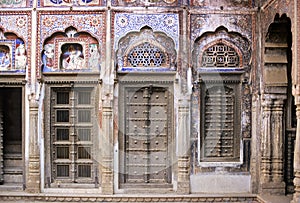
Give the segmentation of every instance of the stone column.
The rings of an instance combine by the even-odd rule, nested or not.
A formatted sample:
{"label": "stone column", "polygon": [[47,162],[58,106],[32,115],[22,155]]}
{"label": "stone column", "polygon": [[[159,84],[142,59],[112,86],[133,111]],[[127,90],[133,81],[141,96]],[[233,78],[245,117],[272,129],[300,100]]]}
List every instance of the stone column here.
{"label": "stone column", "polygon": [[270,182],[271,182],[271,175],[270,177],[271,171],[271,143],[270,139],[271,131],[271,112],[272,100],[268,98],[265,98],[262,105],[263,107],[262,115],[263,117],[263,128],[261,142],[261,180],[260,182],[264,185]]}
{"label": "stone column", "polygon": [[285,195],[285,185],[283,175],[283,139],[284,134],[283,131],[283,106],[286,96],[282,94],[279,95],[275,94],[265,94],[263,104],[263,125],[262,138],[261,151],[262,155],[261,160],[261,192],[266,193],[272,194],[276,194]]}
{"label": "stone column", "polygon": [[190,104],[190,100],[185,98],[181,100],[179,100],[178,125],[178,145],[177,143],[178,149],[178,175],[177,192],[181,194],[189,194],[190,192],[190,138]]}
{"label": "stone column", "polygon": [[281,188],[280,191],[281,191],[283,195],[285,192],[285,188],[283,168],[283,163],[284,165],[283,158],[284,160],[283,152],[284,148],[283,141],[284,143],[283,135],[284,137],[283,122],[283,106],[285,97],[274,101],[272,113],[273,113],[272,119],[273,125],[272,129],[273,131],[273,137],[271,141],[273,146],[272,161],[273,181],[277,186]]}
{"label": "stone column", "polygon": [[29,165],[26,180],[26,191],[32,193],[39,193],[40,191],[40,177],[41,179],[40,170],[40,155],[38,137],[38,103],[35,99],[35,95],[31,95],[33,96],[29,99],[29,129],[29,142],[30,140],[29,147]]}
{"label": "stone column", "polygon": [[113,194],[113,185],[114,181],[113,180],[113,151],[112,153],[113,147],[113,130],[112,109],[112,102],[109,100],[105,100],[104,102],[103,100],[103,105],[102,110],[103,108],[102,121],[102,141],[101,139],[102,145],[102,179],[101,177],[102,182],[101,185],[103,194]]}
{"label": "stone column", "polygon": [[294,173],[295,177],[294,180],[295,192],[293,196],[293,201],[292,199],[291,203],[299,203],[300,201],[300,86],[297,86],[297,87],[294,91],[295,102],[296,106],[297,125],[296,136],[295,144],[294,159]]}

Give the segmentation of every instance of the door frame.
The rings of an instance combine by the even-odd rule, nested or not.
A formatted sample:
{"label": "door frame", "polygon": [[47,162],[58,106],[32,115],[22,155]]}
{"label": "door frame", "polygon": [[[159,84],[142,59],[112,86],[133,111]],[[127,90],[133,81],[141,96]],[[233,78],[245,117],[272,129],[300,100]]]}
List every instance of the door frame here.
{"label": "door frame", "polygon": [[[25,131],[26,125],[25,127],[26,117],[25,113],[26,113],[25,107],[27,107],[26,103],[25,92],[25,86],[26,82],[23,74],[19,74],[21,75],[8,75],[10,76],[5,75],[1,75],[0,78],[0,88],[20,88],[21,94],[21,107],[20,105],[21,111],[21,120],[20,125],[21,123],[21,128],[22,150],[21,148],[22,153],[22,157],[23,177],[22,182],[23,186],[23,189],[26,182],[26,176],[25,157],[25,148],[26,142]],[[4,157],[4,148],[2,148],[2,158],[5,158]],[[3,163],[1,164],[4,164],[4,159],[2,159]],[[4,144],[3,141],[2,139],[2,144]],[[4,186],[5,188],[5,184],[4,182]]]}
{"label": "door frame", "polygon": [[[128,185],[124,184],[124,164],[125,154],[123,150],[125,148],[124,144],[125,132],[124,120],[126,115],[124,111],[125,107],[124,103],[126,98],[125,97],[125,89],[129,87],[140,88],[150,85],[154,87],[160,87],[164,88],[170,92],[171,96],[171,100],[169,103],[169,111],[170,115],[167,117],[170,118],[168,129],[168,143],[172,143],[167,146],[169,160],[170,170],[169,174],[170,178],[170,183],[161,186],[163,187],[167,185],[172,188],[173,180],[174,168],[172,164],[176,158],[175,151],[176,142],[175,137],[174,117],[175,103],[174,89],[175,73],[165,73],[131,73],[119,74],[119,82],[116,88],[118,91],[118,98],[115,104],[115,108],[119,110],[115,112],[115,117],[118,121],[118,129],[115,133],[117,134],[115,142],[117,147],[114,151],[115,161],[115,183],[119,186],[115,189],[140,188],[138,183],[135,188],[134,184]],[[145,184],[145,189],[151,187],[151,184],[148,185],[149,187]]]}

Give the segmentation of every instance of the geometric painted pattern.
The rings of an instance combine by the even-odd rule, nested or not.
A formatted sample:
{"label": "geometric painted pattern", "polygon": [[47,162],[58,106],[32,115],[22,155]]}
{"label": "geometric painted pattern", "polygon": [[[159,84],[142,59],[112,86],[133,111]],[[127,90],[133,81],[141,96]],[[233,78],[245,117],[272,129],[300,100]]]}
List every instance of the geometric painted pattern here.
{"label": "geometric painted pattern", "polygon": [[114,46],[116,50],[119,39],[123,37],[130,32],[139,32],[142,27],[147,26],[151,27],[154,32],[157,31],[163,32],[173,39],[175,43],[175,49],[178,50],[179,46],[179,14],[138,14],[120,13],[116,13],[115,16],[114,29],[115,33],[114,38]]}

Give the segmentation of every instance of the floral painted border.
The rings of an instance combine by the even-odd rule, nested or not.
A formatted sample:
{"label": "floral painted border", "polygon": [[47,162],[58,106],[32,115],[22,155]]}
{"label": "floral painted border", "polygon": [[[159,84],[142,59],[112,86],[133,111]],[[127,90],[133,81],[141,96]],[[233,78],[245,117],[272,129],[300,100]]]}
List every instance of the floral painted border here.
{"label": "floral painted border", "polygon": [[147,26],[151,27],[155,31],[159,31],[165,33],[174,40],[175,45],[177,52],[179,48],[179,14],[169,13],[171,14],[140,14],[120,13],[116,13],[114,20],[114,47],[116,51],[119,40],[130,32],[139,32],[142,27]]}

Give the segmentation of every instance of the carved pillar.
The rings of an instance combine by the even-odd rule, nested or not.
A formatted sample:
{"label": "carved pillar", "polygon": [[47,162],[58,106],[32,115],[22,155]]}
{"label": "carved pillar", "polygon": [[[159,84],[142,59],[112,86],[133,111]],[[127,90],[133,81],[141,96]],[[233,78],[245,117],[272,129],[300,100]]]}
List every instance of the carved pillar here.
{"label": "carved pillar", "polygon": [[[283,149],[284,151],[283,144],[283,135],[284,137],[283,128],[283,106],[284,102],[282,98],[278,100],[274,101],[272,113],[273,113],[272,117],[273,123],[272,121],[273,127],[272,126],[273,132],[273,137],[272,141],[273,149],[272,158],[273,182],[284,188],[285,188],[284,180],[283,175],[284,177],[283,168]],[[285,189],[281,192],[285,193]]]}
{"label": "carved pillar", "polygon": [[261,183],[264,184],[271,182],[271,176],[270,178],[271,170],[271,143],[270,139],[271,131],[271,112],[272,100],[268,98],[264,98],[266,99],[263,102],[263,113],[262,111],[263,117],[263,129],[261,141],[261,153],[262,151],[261,158]]}
{"label": "carved pillar", "polygon": [[285,185],[283,177],[283,135],[284,137],[283,128],[283,106],[286,95],[264,94],[263,109],[263,124],[262,139],[261,150],[262,154],[261,169],[261,191],[265,193],[278,194],[285,194]]}
{"label": "carved pillar", "polygon": [[179,123],[178,130],[178,181],[177,192],[182,194],[186,194],[190,193],[190,152],[190,110],[189,106],[190,100],[188,99],[182,99],[184,100],[179,100],[179,106],[178,121],[179,119],[178,125]]}
{"label": "carved pillar", "polygon": [[296,106],[297,125],[296,136],[295,144],[294,159],[294,173],[295,177],[294,180],[295,192],[293,196],[293,201],[292,199],[291,203],[299,203],[300,201],[300,86],[297,86],[297,87],[294,91],[295,102]]}
{"label": "carved pillar", "polygon": [[106,99],[103,103],[102,125],[102,141],[101,139],[102,145],[102,183],[101,185],[103,194],[113,194],[113,158],[112,154],[113,146],[113,131],[112,110],[112,103],[110,100],[106,101]]}
{"label": "carved pillar", "polygon": [[39,193],[40,191],[40,177],[41,179],[40,172],[40,155],[38,137],[38,102],[35,100],[34,95],[30,98],[29,105],[29,136],[29,161],[28,174],[26,180],[26,191],[32,193]]}

